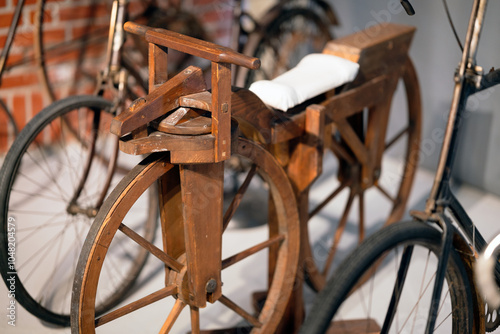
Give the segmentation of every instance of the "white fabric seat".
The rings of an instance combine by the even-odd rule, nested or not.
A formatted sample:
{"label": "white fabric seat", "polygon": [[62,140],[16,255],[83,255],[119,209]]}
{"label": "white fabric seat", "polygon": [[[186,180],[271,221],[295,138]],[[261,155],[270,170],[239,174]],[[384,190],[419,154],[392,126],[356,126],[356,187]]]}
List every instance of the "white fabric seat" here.
{"label": "white fabric seat", "polygon": [[295,67],[272,80],[263,80],[254,82],[249,89],[257,95],[264,103],[273,108],[284,111],[304,102],[311,98],[335,88],[353,80],[357,75],[359,68],[359,64],[337,56],[325,54],[309,54],[302,59]]}

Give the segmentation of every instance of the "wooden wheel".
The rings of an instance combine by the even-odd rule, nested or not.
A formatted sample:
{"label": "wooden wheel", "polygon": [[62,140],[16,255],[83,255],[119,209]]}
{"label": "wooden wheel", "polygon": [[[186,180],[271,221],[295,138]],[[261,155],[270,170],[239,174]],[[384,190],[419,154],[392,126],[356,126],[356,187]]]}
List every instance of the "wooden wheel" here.
{"label": "wooden wheel", "polygon": [[[185,253],[188,236],[184,237],[184,226],[182,215],[181,186],[179,168],[167,162],[165,155],[152,155],[135,167],[113,192],[96,218],[81,253],[74,285],[72,305],[72,333],[92,333],[97,330],[105,332],[115,327],[124,328],[123,321],[130,317],[139,317],[138,328],[130,328],[132,321],[126,321],[126,332],[146,332],[145,324],[156,332],[187,332],[198,333],[207,326],[212,330],[214,323],[223,328],[235,326],[244,327],[251,333],[273,333],[280,320],[293,287],[297,267],[299,246],[298,215],[292,189],[283,171],[269,153],[253,142],[241,140],[231,149],[251,166],[245,175],[237,192],[226,204],[221,226],[223,230],[222,245],[222,296],[216,300],[211,300],[203,310],[191,305]],[[143,297],[134,297],[134,301],[125,301],[120,307],[95,320],[95,298],[99,291],[98,282],[113,277],[116,273],[106,273],[101,270],[102,266],[114,252],[114,243],[121,239],[133,239],[150,252],[156,261],[154,268],[165,269],[165,275],[158,278],[156,291],[144,292]],[[128,211],[147,189],[160,179],[160,199],[162,215],[162,239],[165,246],[156,246],[144,240],[127,227]],[[245,200],[256,189],[269,193],[259,194],[258,198],[270,199],[269,203],[259,204],[249,210],[255,216],[269,220],[265,225],[254,224],[254,228],[244,230],[244,234],[234,227],[245,214],[239,215],[239,211],[254,202],[253,198],[249,203]],[[267,298],[258,310],[253,310],[249,301],[256,283],[263,285],[256,289],[268,290]],[[206,188],[207,200],[215,200],[217,194],[210,192],[208,183]],[[158,323],[151,323],[150,314],[158,314]],[[115,270],[126,268],[129,264],[124,258],[124,263]],[[261,276],[269,259],[269,272]],[[215,240],[212,247],[220,247]],[[267,215],[265,205],[269,208]]]}
{"label": "wooden wheel", "polygon": [[[414,178],[418,162],[421,120],[420,92],[416,72],[409,58],[406,68],[392,101],[392,106],[388,117],[381,116],[378,110],[369,108],[334,125],[332,132],[333,139],[327,144],[338,160],[337,184],[332,187],[331,182],[316,181],[316,188],[323,188],[322,192],[327,191],[331,194],[325,199],[316,199],[314,190],[298,201],[307,202],[312,209],[304,220],[308,221],[301,231],[301,240],[304,244],[305,259],[304,268],[307,282],[316,291],[320,291],[336,265],[371,231],[400,220],[403,216]],[[381,163],[367,166],[361,162],[361,158],[369,155],[382,157]],[[345,132],[346,126],[354,130],[351,134]],[[327,217],[316,216],[323,208],[329,209],[320,212]],[[356,148],[354,142],[359,139],[360,149]],[[406,98],[406,107],[400,100]]]}

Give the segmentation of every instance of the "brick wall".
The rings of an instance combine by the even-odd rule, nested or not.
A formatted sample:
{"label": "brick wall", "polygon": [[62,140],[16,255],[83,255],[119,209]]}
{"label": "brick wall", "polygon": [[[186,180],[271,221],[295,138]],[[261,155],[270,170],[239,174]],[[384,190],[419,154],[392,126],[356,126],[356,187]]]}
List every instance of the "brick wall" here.
{"label": "brick wall", "polygon": [[[112,1],[84,0],[47,0],[44,18],[44,47],[54,49],[47,54],[50,81],[54,84],[57,99],[73,94],[89,93],[93,91],[95,75],[103,66],[107,32]],[[0,87],[0,97],[12,112],[19,128],[23,127],[33,116],[50,103],[50,99],[41,87],[37,68],[33,61],[33,46],[34,18],[36,7],[36,0],[26,0],[9,58],[8,65],[9,69],[4,73]],[[210,39],[220,44],[229,45],[232,7],[230,0],[181,0],[182,10],[187,10],[200,20]],[[0,0],[0,45],[4,45],[17,0]],[[6,116],[0,112],[0,152],[5,152],[14,137],[12,128],[8,126]],[[129,12],[131,16],[144,10],[144,1],[130,0]],[[85,47],[74,47],[75,43],[71,43],[71,52],[61,50],[60,44],[83,39],[88,41]],[[157,6],[166,10],[180,0],[156,0]],[[100,36],[100,42],[96,41],[94,36]]]}

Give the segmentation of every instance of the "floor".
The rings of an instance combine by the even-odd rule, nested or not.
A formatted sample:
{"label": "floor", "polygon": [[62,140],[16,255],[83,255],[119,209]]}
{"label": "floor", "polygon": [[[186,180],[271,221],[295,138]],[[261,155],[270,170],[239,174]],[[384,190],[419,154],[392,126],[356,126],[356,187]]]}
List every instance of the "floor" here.
{"label": "floor", "polygon": [[[488,241],[497,233],[500,232],[500,226],[495,225],[500,209],[500,197],[492,195],[466,185],[455,185],[457,195]],[[68,328],[57,328],[43,323],[18,306],[16,310],[16,327],[9,326],[6,314],[6,309],[9,305],[8,293],[5,285],[1,284],[0,289],[0,304],[2,308],[0,322],[0,333],[37,333],[41,334],[56,333],[70,333]],[[169,306],[159,303],[128,318],[126,326],[128,331],[137,333],[143,332],[149,327],[157,329],[158,320],[164,315],[162,309]],[[415,185],[411,194],[409,208],[422,209],[433,180],[433,174],[427,170],[418,170]],[[259,276],[259,266],[255,264],[251,266],[252,270],[235,270],[226,280],[233,281],[233,288],[236,292],[249,290],[261,283]],[[139,295],[155,284],[162,282],[161,268],[157,264],[148,262],[139,279],[140,285],[132,295]],[[232,241],[229,247],[238,247],[241,240],[252,239],[262,233],[262,226],[248,227],[233,228],[228,232]],[[219,309],[211,310],[210,320],[212,324],[237,322],[232,315]],[[180,322],[186,325],[174,332],[186,333],[189,323],[189,315],[185,314],[181,316]],[[305,293],[306,310],[308,310],[315,296],[307,287]],[[108,327],[106,333],[123,333],[123,327],[116,328]],[[376,211],[379,205],[378,200],[371,200],[369,205]],[[326,175],[325,178],[332,177],[332,175]],[[329,217],[323,217],[327,222]],[[318,234],[311,237],[318,238]]]}

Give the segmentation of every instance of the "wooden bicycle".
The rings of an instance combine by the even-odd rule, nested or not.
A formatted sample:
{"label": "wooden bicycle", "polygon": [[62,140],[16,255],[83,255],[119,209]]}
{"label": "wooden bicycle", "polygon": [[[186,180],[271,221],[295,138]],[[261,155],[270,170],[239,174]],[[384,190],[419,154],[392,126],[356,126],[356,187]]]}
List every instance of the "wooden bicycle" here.
{"label": "wooden bicycle", "polygon": [[[320,288],[329,271],[318,272],[308,236],[308,220],[344,189],[349,189],[349,198],[334,239],[340,239],[354,198],[359,198],[361,214],[365,190],[375,188],[390,199],[389,213],[384,222],[391,223],[403,212],[415,171],[420,125],[419,87],[407,53],[414,28],[390,24],[380,27],[376,34],[364,32],[331,42],[320,56],[352,59],[360,71],[338,87],[317,94],[284,113],[269,107],[251,90],[231,88],[231,64],[256,69],[260,60],[241,55],[229,49],[161,29],[153,29],[128,22],[125,26],[126,30],[144,37],[149,44],[150,93],[146,98],[136,100],[129,109],[115,118],[110,131],[120,137],[120,150],[130,154],[150,154],[124,178],[103,205],[87,237],[78,262],[72,297],[72,333],[91,333],[101,326],[119,326],[123,317],[156,302],[171,310],[162,324],[158,324],[161,333],[184,331],[182,309],[189,307],[189,326],[193,333],[208,332],[212,329],[200,320],[203,308],[208,318],[223,317],[227,309],[232,320],[222,326],[236,326],[240,332],[265,333],[288,332],[285,311],[297,314],[296,321],[301,322],[300,288],[303,276],[297,274],[304,269],[310,282]],[[99,283],[112,280],[135,263],[122,258],[111,272],[102,270],[103,264],[113,260],[124,240],[133,241],[136,247],[145,249],[157,259],[165,275],[157,289],[96,318],[95,304],[108,291],[100,291]],[[231,243],[231,227],[248,192],[255,184],[266,191],[263,196],[267,201],[267,222],[258,238],[237,239],[239,251],[226,254],[226,243]],[[157,183],[161,220],[161,245],[150,243],[127,224],[130,210],[142,200],[142,194]],[[324,202],[309,213],[309,190],[322,171],[322,156],[328,150],[333,151],[340,161],[338,175],[340,184]],[[393,196],[380,185],[384,155],[393,144],[405,136],[403,171]],[[167,51],[169,47],[211,61],[211,87],[207,87],[199,68],[189,67],[172,78],[167,75]],[[399,79],[405,82],[409,107],[403,129],[387,139],[390,107]],[[267,270],[261,279],[264,293],[239,288],[233,269],[240,270],[243,265]],[[236,157],[246,172],[230,200],[224,188],[224,166]],[[254,310],[241,297],[253,294]],[[329,252],[332,259],[336,249],[335,241]],[[364,218],[362,214],[360,222],[362,238]],[[244,273],[255,274],[250,268]]]}

